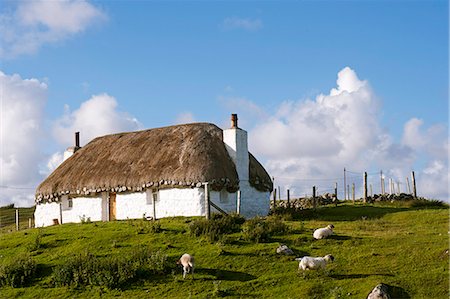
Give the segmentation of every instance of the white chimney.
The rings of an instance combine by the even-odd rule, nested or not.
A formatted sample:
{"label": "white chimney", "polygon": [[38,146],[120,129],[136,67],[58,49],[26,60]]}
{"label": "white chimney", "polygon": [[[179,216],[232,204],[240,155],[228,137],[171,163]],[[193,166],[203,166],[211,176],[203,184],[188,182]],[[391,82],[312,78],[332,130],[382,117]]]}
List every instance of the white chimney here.
{"label": "white chimney", "polygon": [[223,130],[223,141],[230,156],[235,164],[238,175],[240,181],[249,181],[249,155],[248,150],[247,131],[238,128],[238,123],[237,114],[231,114],[231,128]]}
{"label": "white chimney", "polygon": [[80,146],[79,133],[80,132],[75,132],[75,146],[68,147],[64,153],[63,157],[63,161],[64,161],[73,155],[77,150],[81,148]]}

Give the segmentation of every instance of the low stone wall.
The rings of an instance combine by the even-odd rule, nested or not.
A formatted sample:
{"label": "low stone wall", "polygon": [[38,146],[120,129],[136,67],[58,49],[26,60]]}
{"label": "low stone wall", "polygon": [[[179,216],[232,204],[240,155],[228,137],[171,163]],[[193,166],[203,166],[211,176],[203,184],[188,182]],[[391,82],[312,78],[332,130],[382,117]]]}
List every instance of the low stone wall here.
{"label": "low stone wall", "polygon": [[[310,197],[306,197],[308,198],[294,198],[290,199],[289,204],[290,208],[300,209],[304,209],[313,208],[314,206],[314,198]],[[335,198],[334,194],[328,193],[327,193],[320,196],[315,197],[316,206],[325,205],[331,204],[335,202]],[[284,199],[282,200],[277,200],[276,203],[276,207],[279,208],[287,208],[288,206],[288,201]],[[272,199],[271,201],[271,209],[275,208],[274,207],[274,203]]]}

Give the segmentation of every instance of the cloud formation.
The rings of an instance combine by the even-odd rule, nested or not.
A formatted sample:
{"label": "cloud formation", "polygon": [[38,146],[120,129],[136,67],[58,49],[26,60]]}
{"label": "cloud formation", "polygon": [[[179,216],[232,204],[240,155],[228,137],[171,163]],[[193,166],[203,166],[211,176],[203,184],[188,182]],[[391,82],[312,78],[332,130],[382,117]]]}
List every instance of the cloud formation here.
{"label": "cloud formation", "polygon": [[13,202],[19,205],[28,204],[34,193],[34,189],[30,189],[30,186],[35,186],[41,178],[38,167],[39,162],[43,157],[41,150],[42,143],[41,141],[44,136],[43,128],[44,112],[47,96],[47,85],[37,79],[22,79],[18,74],[8,75],[0,71],[0,84],[2,91],[0,99],[0,205]]}
{"label": "cloud formation", "polygon": [[[274,176],[277,184],[288,187],[295,196],[311,194],[312,186],[316,185],[321,193],[334,191],[334,182],[338,182],[341,197],[343,193],[342,183],[343,168],[347,166],[347,183],[356,182],[357,192],[361,192],[362,176],[363,171],[369,171],[369,183],[373,183],[373,191],[378,194],[380,188],[378,171],[383,170],[386,177],[400,183],[402,191],[406,192],[406,179],[417,165],[424,164],[424,168],[416,169],[419,195],[443,199],[448,199],[448,164],[447,160],[448,144],[445,126],[435,124],[427,129],[422,129],[423,121],[413,118],[405,124],[403,137],[398,142],[381,126],[381,102],[367,81],[359,79],[355,71],[347,66],[338,73],[336,85],[328,94],[319,94],[313,99],[303,99],[295,101],[283,101],[275,111],[253,115],[255,126],[250,128],[249,141],[251,150],[264,161],[269,173]],[[245,107],[257,105],[246,99],[247,105],[236,104],[236,111],[251,116]]]}
{"label": "cloud formation", "polygon": [[35,0],[33,1],[19,1],[15,10],[6,12],[6,8],[0,16],[0,57],[7,58],[12,58],[24,54],[30,54],[34,53],[44,44],[61,41],[71,36],[82,32],[96,22],[103,21],[108,17],[98,8],[84,0],[67,0],[57,1]]}
{"label": "cloud formation", "polygon": [[234,30],[239,29],[251,32],[254,32],[259,30],[263,28],[263,22],[259,19],[242,18],[238,17],[229,17],[224,19],[221,25],[221,27],[225,30]]}
{"label": "cloud formation", "polygon": [[108,134],[121,132],[138,130],[142,128],[142,124],[135,118],[125,112],[118,110],[118,104],[115,98],[105,93],[104,94],[94,95],[89,99],[81,104],[79,108],[73,111],[70,110],[70,107],[66,106],[64,114],[62,117],[56,120],[53,126],[53,136],[58,143],[66,147],[74,144],[74,133],[80,131],[80,141],[81,147],[96,137]]}

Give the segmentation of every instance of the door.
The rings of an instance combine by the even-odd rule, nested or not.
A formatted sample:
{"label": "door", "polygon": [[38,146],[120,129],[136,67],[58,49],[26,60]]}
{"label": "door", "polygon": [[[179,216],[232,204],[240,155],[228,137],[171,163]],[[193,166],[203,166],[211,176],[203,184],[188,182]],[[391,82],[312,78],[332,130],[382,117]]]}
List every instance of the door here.
{"label": "door", "polygon": [[116,219],[116,193],[110,193],[109,196],[109,221],[112,221]]}

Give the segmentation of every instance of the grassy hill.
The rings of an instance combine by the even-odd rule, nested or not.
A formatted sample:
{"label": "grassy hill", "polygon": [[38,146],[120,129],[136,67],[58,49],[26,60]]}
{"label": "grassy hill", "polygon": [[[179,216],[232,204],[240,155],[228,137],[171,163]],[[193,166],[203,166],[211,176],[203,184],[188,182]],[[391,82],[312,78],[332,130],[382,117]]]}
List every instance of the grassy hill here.
{"label": "grassy hill", "polygon": [[[200,218],[179,218],[161,219],[156,224],[142,220],[72,224],[0,234],[0,276],[12,266],[31,259],[37,267],[32,281],[25,286],[13,288],[9,286],[0,287],[0,298],[214,298],[220,297],[237,298],[365,298],[374,286],[381,282],[389,285],[397,298],[449,298],[449,210],[447,206],[433,207],[412,207],[406,204],[386,205],[341,204],[337,207],[331,206],[284,215],[284,222],[290,231],[273,236],[266,242],[258,243],[247,241],[242,231],[228,233],[212,243],[207,237],[191,237],[189,226]],[[57,286],[67,274],[68,265],[74,265],[77,256],[81,275],[89,276],[100,269],[101,261],[125,275],[131,275],[126,269],[137,269],[133,278],[116,288],[112,288],[97,280],[85,286]],[[315,256],[334,255],[335,262],[328,265],[325,271],[298,273],[298,264],[292,256],[279,256],[275,251],[280,243],[286,244],[295,251],[296,257],[307,255]],[[194,280],[190,275],[183,281],[181,269],[176,267],[175,262],[185,251],[195,256],[196,266]],[[332,222],[335,227],[335,235],[329,239],[313,241],[312,232],[316,228],[325,226]],[[143,251],[150,252],[137,266],[130,257],[142,257]],[[121,259],[129,262],[115,264]],[[87,269],[83,275],[82,266]]]}

